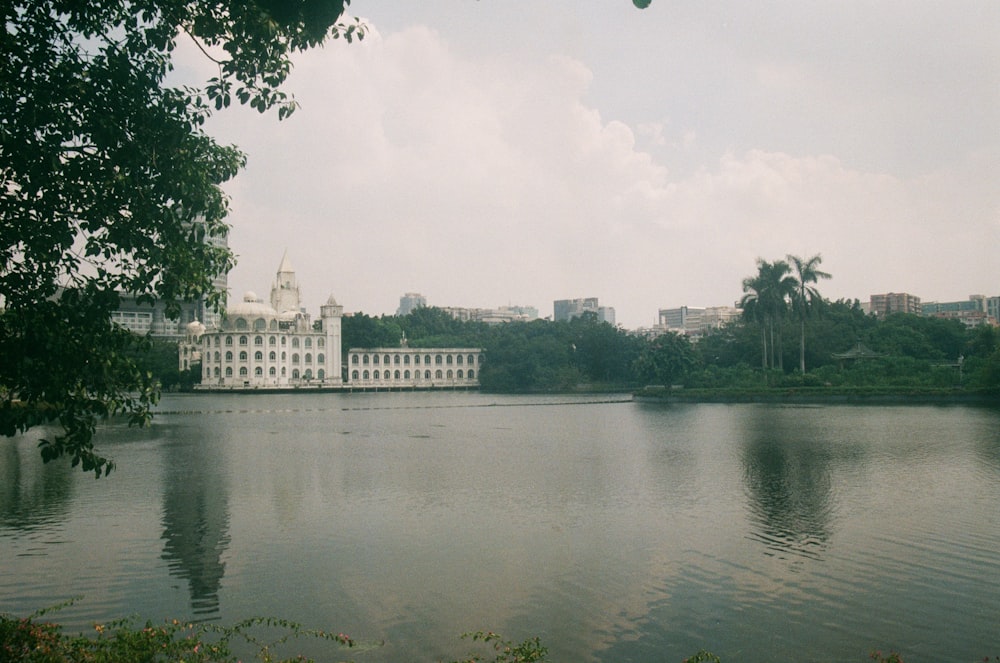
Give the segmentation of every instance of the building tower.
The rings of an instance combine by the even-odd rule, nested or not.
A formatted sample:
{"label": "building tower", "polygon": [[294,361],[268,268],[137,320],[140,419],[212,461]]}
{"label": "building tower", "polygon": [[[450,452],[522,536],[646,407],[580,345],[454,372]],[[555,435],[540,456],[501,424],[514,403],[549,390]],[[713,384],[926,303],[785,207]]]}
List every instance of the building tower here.
{"label": "building tower", "polygon": [[294,271],[288,258],[286,249],[277,272],[276,279],[272,287],[270,298],[271,306],[280,314],[288,312],[300,313],[301,309],[301,295]]}
{"label": "building tower", "polygon": [[326,302],[321,308],[321,328],[326,337],[325,342],[327,351],[325,371],[326,381],[338,384],[342,383],[342,338],[341,331],[343,307],[337,303],[332,293]]}

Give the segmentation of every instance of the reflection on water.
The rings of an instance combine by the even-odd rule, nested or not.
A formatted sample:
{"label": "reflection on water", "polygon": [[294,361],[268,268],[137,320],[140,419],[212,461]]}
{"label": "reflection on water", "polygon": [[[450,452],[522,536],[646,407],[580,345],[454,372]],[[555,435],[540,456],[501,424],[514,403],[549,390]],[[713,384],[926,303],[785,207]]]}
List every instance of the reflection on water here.
{"label": "reflection on water", "polygon": [[763,407],[753,410],[748,418],[741,456],[749,508],[755,526],[750,534],[751,538],[759,540],[773,553],[819,557],[830,536],[834,505],[831,478],[830,440],[824,438],[822,431],[812,427],[796,408]]}
{"label": "reflection on water", "polygon": [[39,461],[37,443],[47,432],[43,429],[37,429],[27,435],[12,439],[0,438],[0,527],[22,531],[46,525],[58,520],[65,515],[72,495],[72,484],[67,477],[72,471],[66,462],[54,462],[43,466]]}
{"label": "reflection on water", "polygon": [[[144,432],[117,426],[102,431],[98,443],[120,469],[101,482],[61,464],[42,466],[33,438],[4,441],[0,459],[0,611],[24,614],[75,595],[87,597],[77,612],[60,613],[70,628],[86,629],[92,620],[136,615],[141,619],[193,617],[231,623],[251,615],[272,615],[386,644],[358,659],[375,662],[451,660],[466,650],[459,633],[488,628],[517,639],[539,634],[557,661],[679,661],[704,647],[728,661],[786,663],[803,660],[858,661],[873,647],[902,649],[908,663],[995,657],[1000,598],[1000,412],[971,408],[884,408],[565,403],[554,398],[420,393],[251,397],[199,396],[165,398],[166,413]],[[326,661],[331,652],[304,644],[302,653]]]}
{"label": "reflection on water", "polygon": [[171,575],[186,580],[189,587],[192,611],[195,615],[204,616],[218,612],[219,606],[218,596],[225,569],[222,558],[229,544],[228,488],[223,470],[226,461],[218,456],[217,445],[211,440],[197,438],[180,441],[172,441],[164,443],[167,453],[164,464],[163,533],[164,546],[162,558],[167,561]]}

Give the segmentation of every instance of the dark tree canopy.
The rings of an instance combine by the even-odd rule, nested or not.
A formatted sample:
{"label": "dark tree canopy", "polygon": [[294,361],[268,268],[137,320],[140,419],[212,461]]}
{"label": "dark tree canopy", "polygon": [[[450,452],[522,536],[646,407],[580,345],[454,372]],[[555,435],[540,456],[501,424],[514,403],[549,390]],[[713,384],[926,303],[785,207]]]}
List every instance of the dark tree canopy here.
{"label": "dark tree canopy", "polygon": [[[327,37],[362,38],[362,26],[337,24],[349,0],[12,0],[0,8],[5,25],[0,40],[0,232],[0,432],[9,436],[46,422],[59,422],[63,432],[41,443],[45,461],[65,455],[100,476],[113,466],[93,451],[92,437],[98,417],[122,414],[137,424],[145,421],[158,392],[150,376],[137,368],[132,350],[139,341],[109,322],[120,292],[129,292],[145,302],[162,301],[168,314],[177,315],[180,302],[204,297],[217,306],[223,294],[212,290],[212,278],[233,266],[230,250],[205,239],[226,234],[227,199],[220,187],[244,166],[244,156],[236,147],[219,145],[202,129],[208,116],[237,100],[262,112],[275,107],[280,119],[295,110],[295,101],[279,89],[290,71],[292,53],[321,44]],[[165,81],[178,40],[192,40],[217,66],[218,75],[198,86],[170,87]]]}

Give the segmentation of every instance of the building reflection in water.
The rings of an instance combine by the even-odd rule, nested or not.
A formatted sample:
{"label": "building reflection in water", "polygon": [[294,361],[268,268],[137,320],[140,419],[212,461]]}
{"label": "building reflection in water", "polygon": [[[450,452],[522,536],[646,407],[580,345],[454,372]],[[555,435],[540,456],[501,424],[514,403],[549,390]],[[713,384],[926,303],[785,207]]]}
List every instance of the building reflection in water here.
{"label": "building reflection in water", "polygon": [[38,428],[5,441],[0,447],[0,527],[15,530],[27,530],[66,518],[72,494],[74,471],[65,460],[43,464],[37,446],[40,439],[56,434],[53,430]]}
{"label": "building reflection in water", "polygon": [[753,526],[750,537],[763,543],[772,554],[782,555],[789,554],[807,557],[820,557],[831,534],[831,523],[835,509],[835,499],[832,487],[830,451],[819,430],[803,427],[802,418],[795,416],[794,408],[758,408],[747,423],[741,455],[750,516]]}
{"label": "building reflection in water", "polygon": [[223,470],[224,464],[210,437],[201,435],[193,436],[188,429],[185,438],[167,443],[163,504],[163,533],[164,547],[162,557],[168,564],[171,575],[186,580],[189,586],[192,611],[197,615],[210,615],[219,612],[219,593],[225,570],[225,563],[221,560],[229,544],[228,488]]}

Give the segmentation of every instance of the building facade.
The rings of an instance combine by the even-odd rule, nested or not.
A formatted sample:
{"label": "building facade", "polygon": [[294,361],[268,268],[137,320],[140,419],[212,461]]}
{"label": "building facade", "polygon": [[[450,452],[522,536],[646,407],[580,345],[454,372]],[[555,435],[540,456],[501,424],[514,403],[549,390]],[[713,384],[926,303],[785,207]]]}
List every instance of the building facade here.
{"label": "building facade", "polygon": [[563,300],[555,300],[553,304],[554,315],[553,320],[557,322],[567,322],[586,313],[594,313],[599,321],[615,325],[615,308],[600,305],[597,297]]}
{"label": "building facade", "polygon": [[348,382],[351,387],[397,389],[467,388],[477,387],[482,357],[481,350],[473,348],[351,348],[348,353]]}
{"label": "building facade", "polygon": [[921,301],[919,297],[906,293],[886,293],[884,294],[874,294],[870,296],[869,313],[879,317],[883,317],[891,313],[906,313],[920,315],[922,311]]}
{"label": "building facade", "polygon": [[405,316],[418,308],[427,307],[427,301],[425,297],[419,293],[415,293],[409,292],[400,297],[400,303],[395,315]]}

